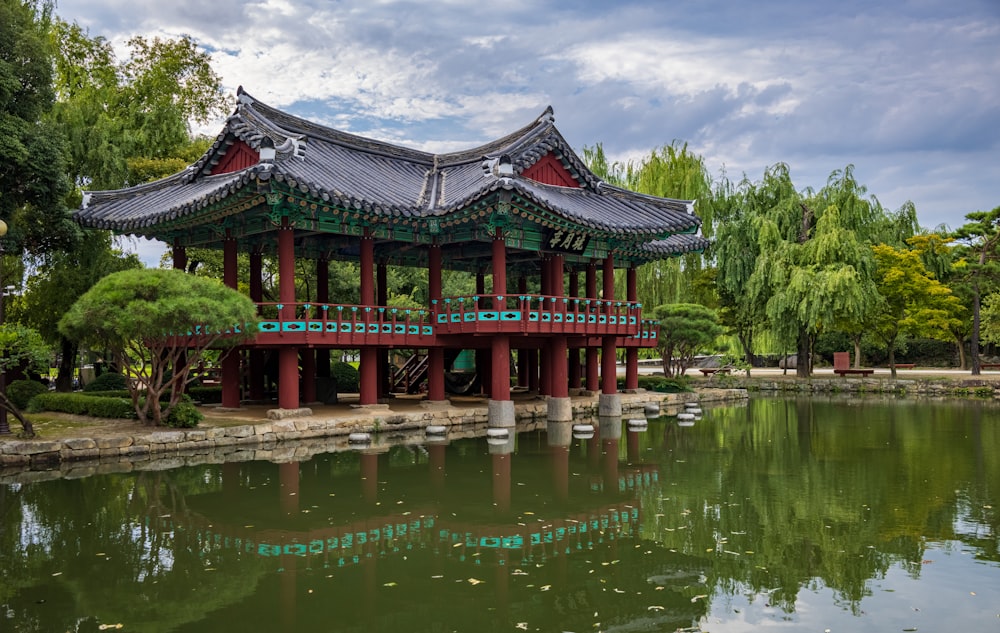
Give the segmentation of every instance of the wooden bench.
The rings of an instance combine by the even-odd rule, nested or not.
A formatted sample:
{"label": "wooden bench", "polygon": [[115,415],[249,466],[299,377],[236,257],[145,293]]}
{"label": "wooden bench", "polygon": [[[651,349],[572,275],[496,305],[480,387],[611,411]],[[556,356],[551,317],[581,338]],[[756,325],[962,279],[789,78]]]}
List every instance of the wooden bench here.
{"label": "wooden bench", "polygon": [[1000,369],[1000,363],[981,363],[980,366],[981,369]]}
{"label": "wooden bench", "polygon": [[834,373],[843,377],[850,375],[858,375],[865,377],[874,373],[874,369],[855,369],[850,367],[850,356],[849,352],[834,352]]}
{"label": "wooden bench", "polygon": [[731,370],[728,368],[699,368],[699,371],[705,376],[709,376],[717,373],[722,374],[729,374]]}
{"label": "wooden bench", "polygon": [[895,366],[898,369],[913,369],[916,365],[912,363],[896,363]]}

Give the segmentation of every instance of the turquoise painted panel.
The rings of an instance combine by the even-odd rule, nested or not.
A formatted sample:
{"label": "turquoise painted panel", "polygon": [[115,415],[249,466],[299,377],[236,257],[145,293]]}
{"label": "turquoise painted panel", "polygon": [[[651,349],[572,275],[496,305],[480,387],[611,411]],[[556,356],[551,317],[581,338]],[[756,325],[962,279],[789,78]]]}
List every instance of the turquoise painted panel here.
{"label": "turquoise painted panel", "polygon": [[361,323],[357,323],[355,324],[354,325],[354,332],[357,333],[363,333],[367,330],[365,324]]}
{"label": "turquoise painted panel", "polygon": [[529,311],[529,321],[535,322],[539,321],[539,313],[535,311],[531,311],[530,313]]}
{"label": "turquoise painted panel", "polygon": [[294,332],[302,331],[306,329],[305,323],[298,321],[290,321],[285,323],[284,321],[282,329],[283,331]]}
{"label": "turquoise painted panel", "polygon": [[348,323],[343,323],[339,324],[339,331],[342,332],[347,333],[352,331],[352,324]]}
{"label": "turquoise painted panel", "polygon": [[564,315],[561,313],[555,313],[553,316],[553,321],[559,323],[563,322],[564,320]]}
{"label": "turquoise painted panel", "polygon": [[601,324],[606,324],[607,322],[607,315],[599,315],[598,322]]}
{"label": "turquoise painted panel", "polygon": [[492,312],[479,312],[479,320],[484,321],[495,321],[499,320],[499,313],[490,311]]}
{"label": "turquoise painted panel", "polygon": [[541,318],[542,322],[551,322],[552,318],[552,314],[548,312],[544,312],[541,314]]}
{"label": "turquoise painted panel", "polygon": [[393,333],[400,334],[405,334],[406,332],[406,326],[404,325],[397,324],[393,326]]}
{"label": "turquoise painted panel", "polygon": [[450,315],[452,324],[453,323],[460,323],[462,319],[462,315],[458,313],[454,313]]}
{"label": "turquoise painted panel", "polygon": [[501,316],[501,321],[520,321],[523,315],[519,312],[504,312]]}
{"label": "turquoise painted panel", "polygon": [[420,330],[420,326],[409,325],[407,329],[407,334],[419,334]]}
{"label": "turquoise painted panel", "polygon": [[596,315],[588,315],[587,318],[587,322],[592,324],[597,322],[597,318]]}
{"label": "turquoise painted panel", "polygon": [[259,330],[263,332],[273,332],[279,330],[279,323],[272,321],[262,321],[259,325]]}
{"label": "turquoise painted panel", "polygon": [[312,332],[321,332],[324,328],[324,324],[321,322],[317,322],[313,321],[308,323],[308,330]]}
{"label": "turquoise painted panel", "polygon": [[438,314],[437,317],[437,322],[440,323],[447,323],[448,321],[448,315],[446,314]]}
{"label": "turquoise painted panel", "polygon": [[425,335],[429,335],[427,336],[433,335],[433,330],[432,326],[426,325],[428,326],[422,326],[422,333]]}
{"label": "turquoise painted panel", "polygon": [[464,314],[464,322],[475,322],[476,320],[476,313],[474,312],[467,312],[465,313]]}

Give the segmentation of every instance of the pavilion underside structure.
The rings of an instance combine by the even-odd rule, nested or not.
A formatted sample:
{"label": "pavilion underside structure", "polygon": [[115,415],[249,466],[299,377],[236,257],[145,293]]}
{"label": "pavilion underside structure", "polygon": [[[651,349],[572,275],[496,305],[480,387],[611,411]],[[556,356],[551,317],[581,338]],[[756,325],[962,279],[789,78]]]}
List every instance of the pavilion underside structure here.
{"label": "pavilion underside structure", "polygon": [[[117,191],[89,192],[75,218],[83,226],[162,240],[172,246],[174,267],[188,269],[186,248],[222,249],[225,284],[236,289],[242,276],[261,313],[260,332],[237,354],[227,355],[222,368],[223,406],[236,407],[248,400],[263,401],[265,354],[277,355],[277,407],[294,410],[317,399],[316,377],[329,376],[330,349],[360,349],[360,405],[376,405],[388,395],[388,350],[419,349],[428,402],[446,402],[446,363],[461,350],[475,349],[482,388],[489,398],[491,424],[513,425],[512,374],[519,385],[549,397],[549,419],[564,420],[571,416],[569,397],[573,389],[600,392],[602,411],[612,415],[621,408],[617,393],[617,350],[625,349],[625,389],[638,388],[638,349],[656,347],[658,330],[637,301],[636,266],[706,248],[691,202],[642,195],[609,185],[588,169],[555,127],[551,107],[525,127],[485,145],[456,153],[432,154],[356,136],[295,117],[256,100],[240,88],[237,107],[209,150],[186,170],[162,180]],[[387,306],[386,270],[391,265],[426,269],[428,305],[419,310]],[[360,304],[344,304],[328,293],[330,262],[340,259],[359,263]],[[442,271],[463,270],[476,276],[476,294],[449,298],[442,295]],[[296,296],[296,260],[315,263],[316,297]],[[262,264],[265,256],[278,260],[278,302],[263,301]],[[615,297],[615,275],[625,270],[627,297]],[[238,254],[249,254],[249,270],[238,270]]]}

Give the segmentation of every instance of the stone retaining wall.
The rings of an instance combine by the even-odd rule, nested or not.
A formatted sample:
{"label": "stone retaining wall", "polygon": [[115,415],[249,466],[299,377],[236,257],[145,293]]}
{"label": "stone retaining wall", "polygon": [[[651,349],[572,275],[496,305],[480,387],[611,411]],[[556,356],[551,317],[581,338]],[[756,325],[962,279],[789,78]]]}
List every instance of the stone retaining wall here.
{"label": "stone retaining wall", "polygon": [[886,377],[868,377],[864,378],[844,377],[802,379],[798,378],[748,378],[736,375],[721,377],[719,383],[732,388],[746,389],[750,392],[757,392],[783,394],[810,393],[877,393],[900,395],[935,397],[961,397],[1000,398],[1000,383],[994,381],[979,379],[893,379]]}
{"label": "stone retaining wall", "polygon": [[[83,437],[54,440],[37,439],[0,441],[0,483],[11,481],[8,471],[19,472],[14,477],[19,481],[66,477],[77,477],[109,472],[126,472],[134,469],[157,470],[186,465],[262,459],[272,461],[301,461],[317,453],[348,450],[350,433],[372,433],[373,446],[402,442],[421,443],[425,441],[424,428],[433,425],[449,426],[448,439],[484,435],[489,412],[486,406],[465,408],[441,406],[408,413],[394,412],[390,409],[359,410],[355,415],[324,419],[318,416],[269,420],[232,426],[209,426],[185,430],[161,429],[110,437]],[[717,401],[747,398],[746,390],[707,389],[697,393],[665,394],[646,392],[622,395],[623,416],[643,416],[646,404],[657,403],[666,413],[690,400]],[[533,430],[547,422],[547,401],[517,404],[517,430]],[[573,402],[574,419],[597,419],[598,399]],[[25,478],[19,471],[31,471],[31,475]]]}

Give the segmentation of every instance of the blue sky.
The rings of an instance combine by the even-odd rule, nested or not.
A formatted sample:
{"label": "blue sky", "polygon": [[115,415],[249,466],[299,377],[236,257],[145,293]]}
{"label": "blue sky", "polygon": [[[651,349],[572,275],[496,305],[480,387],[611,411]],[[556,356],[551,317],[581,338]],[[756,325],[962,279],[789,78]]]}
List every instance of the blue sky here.
{"label": "blue sky", "polygon": [[[797,187],[822,188],[831,171],[853,163],[856,177],[891,210],[911,199],[923,226],[961,226],[966,213],[1000,206],[1000,0],[933,0],[815,3],[797,0],[572,2],[540,0],[406,2],[390,0],[58,0],[57,13],[122,47],[130,35],[192,36],[213,55],[213,64],[231,94],[240,86],[267,103],[344,130],[431,151],[446,151],[473,146],[526,124],[552,104],[559,128],[577,150],[600,142],[614,160],[638,159],[675,139],[688,142],[714,174],[759,179],[767,165],[787,162]],[[214,135],[222,122],[200,130]]]}

